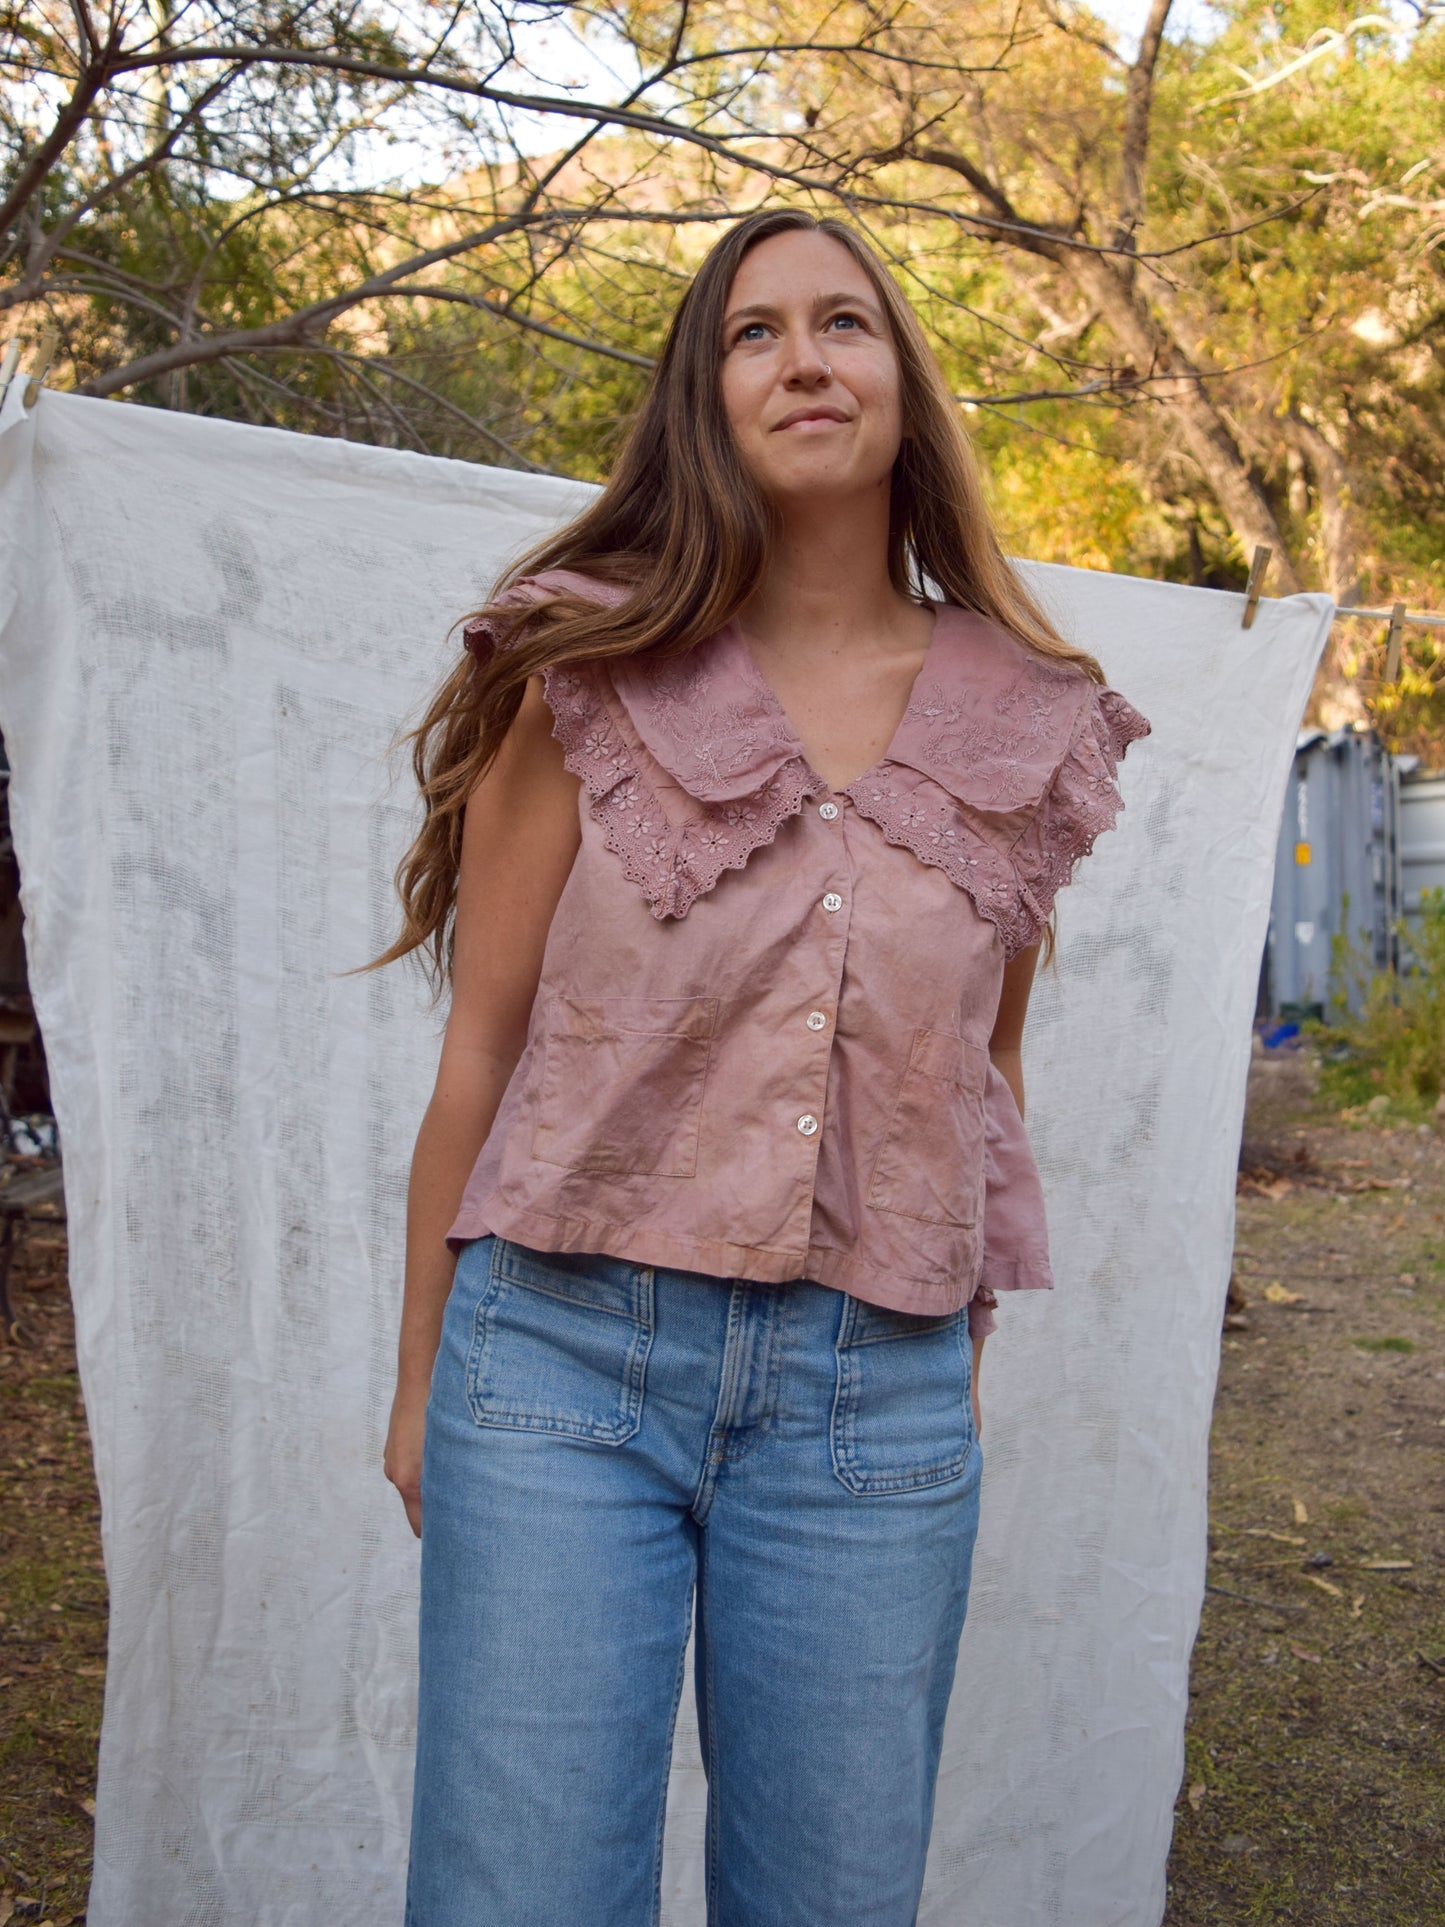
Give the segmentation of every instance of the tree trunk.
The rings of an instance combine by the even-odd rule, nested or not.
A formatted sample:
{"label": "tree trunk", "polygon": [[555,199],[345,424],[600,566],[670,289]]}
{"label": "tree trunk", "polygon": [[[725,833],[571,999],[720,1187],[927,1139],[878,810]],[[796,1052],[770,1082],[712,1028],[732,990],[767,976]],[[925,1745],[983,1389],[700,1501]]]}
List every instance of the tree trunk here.
{"label": "tree trunk", "polygon": [[1097,305],[1112,333],[1141,373],[1155,372],[1168,378],[1153,385],[1152,392],[1165,397],[1179,425],[1181,436],[1230,525],[1247,564],[1260,544],[1273,550],[1273,590],[1280,594],[1297,593],[1303,586],[1267,495],[1209,394],[1204,380],[1176,339],[1149,306],[1143,294],[1103,257],[1075,249],[1060,249],[1059,265],[1087,299]]}
{"label": "tree trunk", "polygon": [[1118,265],[1104,254],[1072,245],[1063,232],[1023,220],[1005,193],[968,155],[952,147],[931,146],[914,150],[914,159],[944,168],[966,179],[989,213],[1008,225],[984,231],[997,249],[1021,251],[1050,261],[1100,313],[1119,345],[1141,375],[1152,377],[1151,392],[1165,401],[1179,423],[1181,437],[1229,523],[1247,565],[1258,545],[1273,550],[1272,591],[1295,594],[1303,587],[1265,489],[1211,397],[1201,371],[1195,367],[1175,333],[1156,312],[1140,289],[1136,265],[1126,255]]}
{"label": "tree trunk", "polygon": [[[1349,470],[1336,449],[1318,427],[1292,410],[1280,424],[1286,441],[1308,463],[1320,509],[1320,558],[1327,589],[1338,605],[1357,604],[1361,598],[1357,544]],[[1357,622],[1347,619],[1333,626],[1315,681],[1305,719],[1311,725],[1331,729],[1369,721],[1369,714],[1359,684],[1346,666],[1346,658],[1360,640]]]}

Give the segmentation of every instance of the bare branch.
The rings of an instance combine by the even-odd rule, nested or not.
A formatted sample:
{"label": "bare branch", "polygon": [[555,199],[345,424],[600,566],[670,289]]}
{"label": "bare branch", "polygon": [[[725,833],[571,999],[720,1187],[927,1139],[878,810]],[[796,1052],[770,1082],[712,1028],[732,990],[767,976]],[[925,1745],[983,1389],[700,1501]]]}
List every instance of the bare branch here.
{"label": "bare branch", "polygon": [[96,396],[109,395],[184,366],[213,362],[230,356],[274,348],[316,347],[330,324],[344,312],[389,291],[397,281],[410,273],[488,244],[533,225],[548,225],[559,219],[555,214],[520,214],[500,219],[486,228],[429,251],[343,291],[310,304],[274,322],[257,327],[181,341],[82,384],[79,392]]}
{"label": "bare branch", "polygon": [[65,214],[55,227],[37,237],[37,244],[27,258],[25,279],[14,288],[0,292],[0,310],[31,297],[27,284],[36,283],[62,243],[84,217],[170,157],[183,135],[198,125],[207,107],[222,94],[235,78],[234,70],[214,82],[175,123],[163,139],[120,174],[109,177]]}
{"label": "bare branch", "polygon": [[391,361],[364,358],[333,347],[323,351],[330,357],[362,370],[383,373],[390,379],[424,396],[444,412],[453,416],[500,450],[526,471],[533,473],[546,472],[485,424],[430,387],[411,376],[405,374]]}
{"label": "bare branch", "polygon": [[990,220],[979,216],[979,225],[993,238],[1012,243],[1051,260],[1058,260],[1063,247],[1081,245],[1059,230],[1026,222],[1018,215],[1004,191],[968,156],[951,147],[934,146],[911,153],[914,159],[958,174],[994,209],[998,218]]}
{"label": "bare branch", "polygon": [[606,342],[572,333],[540,320],[508,304],[465,290],[439,285],[407,285],[387,289],[384,293],[412,298],[426,298],[468,306],[486,312],[507,323],[597,355],[645,370],[655,367],[654,358],[624,350]]}
{"label": "bare branch", "polygon": [[1129,72],[1120,173],[1120,191],[1115,240],[1120,247],[1131,247],[1143,210],[1144,176],[1149,140],[1154,75],[1164,28],[1173,0],[1151,0],[1150,11],[1141,37],[1137,57]]}
{"label": "bare branch", "polygon": [[11,227],[68,147],[115,70],[110,61],[113,45],[108,43],[81,71],[71,95],[58,111],[50,132],[22,166],[10,191],[0,204],[0,234]]}

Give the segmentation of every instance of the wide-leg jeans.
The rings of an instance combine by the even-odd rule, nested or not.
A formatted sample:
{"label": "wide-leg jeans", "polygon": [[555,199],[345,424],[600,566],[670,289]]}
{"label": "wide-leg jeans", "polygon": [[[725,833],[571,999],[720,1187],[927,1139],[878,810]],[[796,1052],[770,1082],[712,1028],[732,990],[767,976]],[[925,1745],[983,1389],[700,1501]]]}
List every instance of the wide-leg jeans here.
{"label": "wide-leg jeans", "polygon": [[695,1699],[707,1783],[706,1874],[708,1927],[911,1927],[919,1907],[943,1729],[966,1608],[983,1459],[972,1418],[966,1311],[930,1318],[884,1309],[809,1280],[770,1284],[639,1264],[607,1256],[545,1253],[491,1234],[461,1248],[431,1386],[424,1447],[418,1743],[406,1909],[406,1927],[653,1927],[658,1922],[665,1801],[690,1622],[696,1613]]}

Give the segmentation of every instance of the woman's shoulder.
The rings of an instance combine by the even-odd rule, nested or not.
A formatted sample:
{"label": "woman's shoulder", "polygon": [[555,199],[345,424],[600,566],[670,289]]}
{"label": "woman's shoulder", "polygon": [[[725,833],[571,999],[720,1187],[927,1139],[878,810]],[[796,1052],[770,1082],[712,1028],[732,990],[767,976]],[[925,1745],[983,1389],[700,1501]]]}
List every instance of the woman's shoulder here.
{"label": "woman's shoulder", "polygon": [[1098,683],[1084,663],[1067,655],[1050,655],[998,621],[959,604],[937,604],[945,648],[943,654],[964,678],[986,689],[995,683],[1024,683],[1063,702],[1079,704]]}

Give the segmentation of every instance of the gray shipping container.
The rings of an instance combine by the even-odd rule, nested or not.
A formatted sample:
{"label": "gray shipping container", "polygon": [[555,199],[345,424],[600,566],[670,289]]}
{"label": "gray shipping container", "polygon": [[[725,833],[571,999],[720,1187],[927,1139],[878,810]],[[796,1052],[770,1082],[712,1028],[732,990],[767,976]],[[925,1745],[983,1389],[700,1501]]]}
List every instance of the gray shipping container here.
{"label": "gray shipping container", "polygon": [[[1419,770],[1417,758],[1408,756],[1397,759],[1401,779],[1400,790],[1399,844],[1402,881],[1402,913],[1408,925],[1418,918],[1422,888],[1445,888],[1445,773]],[[1402,967],[1409,968],[1413,960],[1408,956],[1402,959]]]}
{"label": "gray shipping container", "polygon": [[[1332,938],[1342,930],[1347,895],[1349,931],[1361,960],[1373,971],[1400,967],[1394,925],[1403,912],[1399,829],[1401,786],[1397,765],[1371,728],[1346,728],[1327,733],[1317,729],[1300,732],[1280,826],[1269,931],[1262,965],[1257,1015],[1274,1017],[1308,1011],[1326,1014]],[[1351,1005],[1359,999],[1350,985]]]}

